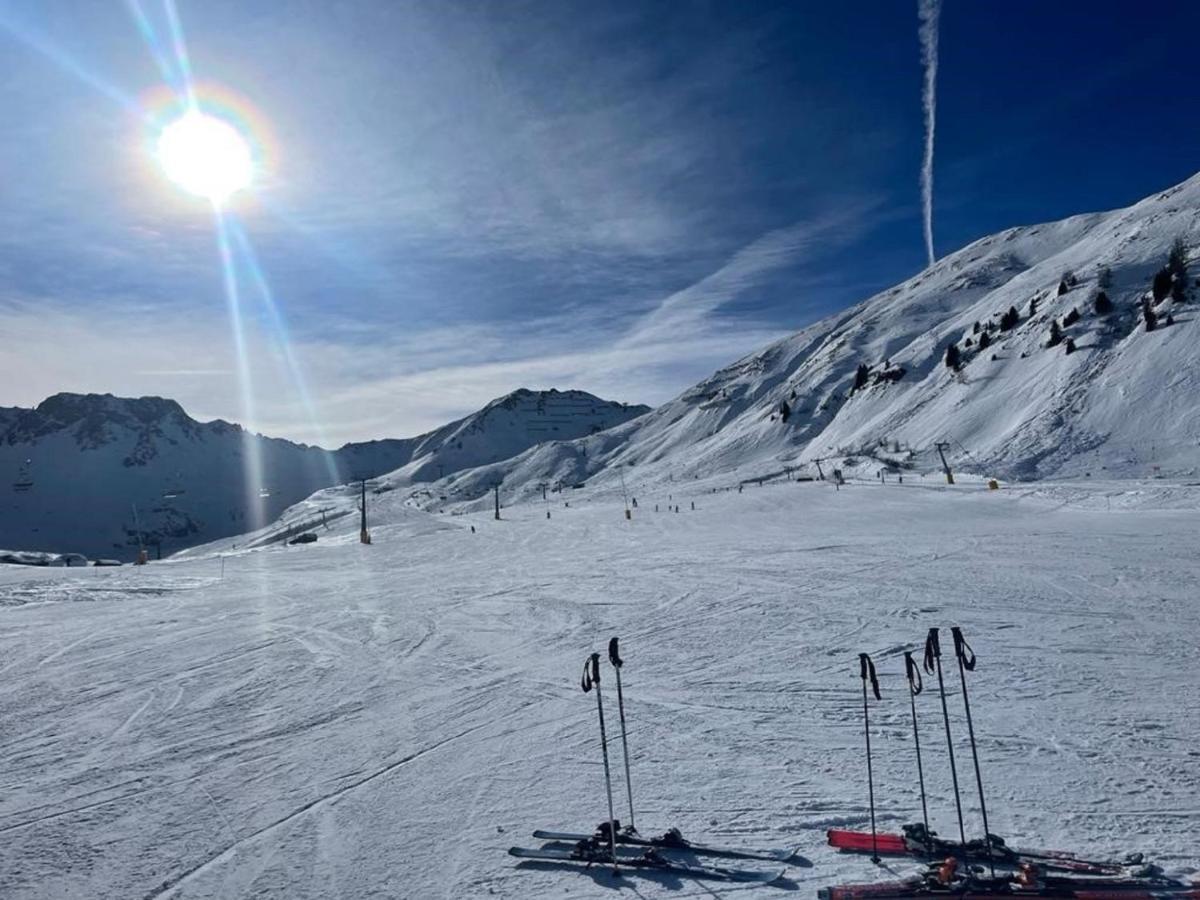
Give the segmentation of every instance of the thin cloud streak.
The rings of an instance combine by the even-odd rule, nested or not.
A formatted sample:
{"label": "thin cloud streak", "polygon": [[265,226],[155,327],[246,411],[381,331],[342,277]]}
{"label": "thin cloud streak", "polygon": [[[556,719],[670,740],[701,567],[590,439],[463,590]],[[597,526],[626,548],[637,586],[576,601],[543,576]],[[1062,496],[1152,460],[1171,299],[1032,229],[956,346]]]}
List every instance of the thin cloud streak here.
{"label": "thin cloud streak", "polygon": [[925,135],[924,151],[920,179],[923,208],[924,237],[929,265],[933,265],[936,260],[934,249],[932,219],[934,147],[936,118],[936,80],[938,60],[938,43],[941,0],[919,0],[920,36],[924,74],[922,93]]}
{"label": "thin cloud streak", "polygon": [[[177,311],[148,316],[140,304],[115,305],[100,328],[87,316],[46,300],[0,303],[0,331],[13,337],[0,352],[0,379],[22,386],[16,402],[30,406],[57,390],[104,391],[127,395],[147,393],[146,376],[164,379],[153,391],[177,398],[195,417],[241,419],[240,386],[243,377],[256,385],[255,430],[312,443],[408,436],[437,427],[519,387],[584,389],[613,400],[657,404],[677,395],[681,388],[786,333],[777,327],[748,318],[723,315],[722,308],[768,283],[786,268],[804,266],[818,246],[824,251],[848,242],[868,226],[874,205],[865,201],[812,221],[772,231],[737,251],[711,274],[663,299],[646,314],[619,322],[605,310],[571,312],[530,321],[471,325],[367,335],[353,322],[292,343],[289,361],[271,329],[255,319],[245,320],[240,347],[231,346],[227,323],[213,310],[206,315]],[[314,424],[308,403],[289,374],[295,365],[305,369],[312,397],[320,398],[322,421]],[[142,364],[134,371],[123,366],[133,347]],[[76,348],[70,355],[59,352],[64,345]]]}

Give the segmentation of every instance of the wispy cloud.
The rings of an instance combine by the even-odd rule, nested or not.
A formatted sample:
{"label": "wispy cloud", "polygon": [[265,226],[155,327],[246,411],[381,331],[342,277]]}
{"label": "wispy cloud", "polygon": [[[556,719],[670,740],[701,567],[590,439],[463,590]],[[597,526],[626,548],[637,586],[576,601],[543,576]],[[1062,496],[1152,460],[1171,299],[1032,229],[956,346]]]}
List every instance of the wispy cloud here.
{"label": "wispy cloud", "polygon": [[[659,404],[720,366],[783,335],[778,326],[751,318],[725,316],[723,309],[787,271],[799,274],[820,250],[843,245],[869,225],[872,203],[857,203],[816,220],[772,231],[733,253],[722,265],[690,286],[650,304],[648,311],[618,321],[603,306],[519,321],[379,333],[351,320],[283,347],[273,331],[251,315],[244,324],[245,356],[256,395],[256,431],[315,443],[322,431],[337,442],[417,434],[474,410],[496,396],[519,387],[585,389],[611,399]],[[171,395],[198,417],[240,419],[238,364],[220,308],[205,312],[160,310],[150,315],[142,305],[115,301],[100,318],[46,298],[0,301],[0,331],[10,338],[0,348],[0,382],[14,386],[11,402],[30,405],[59,390]],[[293,364],[305,371],[321,429],[315,429],[303,396],[296,389]]]}
{"label": "wispy cloud", "polygon": [[922,62],[924,73],[922,91],[925,137],[920,181],[922,198],[924,235],[929,266],[936,261],[933,240],[932,213],[933,199],[933,173],[936,115],[936,79],[937,75],[939,23],[941,0],[919,0],[919,34],[922,52]]}

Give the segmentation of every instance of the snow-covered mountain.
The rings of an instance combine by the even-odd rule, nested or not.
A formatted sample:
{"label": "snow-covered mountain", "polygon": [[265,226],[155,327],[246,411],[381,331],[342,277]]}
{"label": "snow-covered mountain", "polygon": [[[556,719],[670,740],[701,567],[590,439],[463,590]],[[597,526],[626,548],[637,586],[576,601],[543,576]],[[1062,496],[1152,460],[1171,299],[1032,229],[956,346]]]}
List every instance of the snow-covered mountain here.
{"label": "snow-covered mountain", "polygon": [[7,481],[0,507],[0,547],[17,550],[46,550],[128,558],[137,550],[139,530],[143,541],[166,552],[228,535],[251,531],[276,518],[285,509],[322,488],[353,478],[400,470],[407,484],[503,459],[553,437],[577,438],[641,415],[649,408],[604,401],[582,392],[519,390],[460,420],[420,437],[345,445],[336,452],[261,436],[224,421],[201,423],[189,417],[177,402],[155,397],[127,399],[104,395],[57,394],[32,409],[0,408],[0,471]]}
{"label": "snow-covered mountain", "polygon": [[[831,456],[835,467],[848,456],[934,468],[934,443],[945,440],[952,463],[985,476],[1012,479],[1058,476],[1191,474],[1200,466],[1200,328],[1197,317],[1200,300],[1200,175],[1123,210],[1076,216],[1056,223],[1013,228],[974,242],[914,277],[730,365],[639,420],[583,439],[537,446],[509,460],[448,477],[413,499],[428,507],[480,498],[499,480],[509,493],[534,495],[542,484],[609,483],[618,469],[633,481],[691,478],[738,470],[740,477],[757,477]],[[1159,300],[1152,288],[1178,240],[1184,247],[1183,266],[1159,278]],[[1147,299],[1156,326],[1148,330],[1142,304]],[[951,344],[960,358],[957,369],[945,363]]]}

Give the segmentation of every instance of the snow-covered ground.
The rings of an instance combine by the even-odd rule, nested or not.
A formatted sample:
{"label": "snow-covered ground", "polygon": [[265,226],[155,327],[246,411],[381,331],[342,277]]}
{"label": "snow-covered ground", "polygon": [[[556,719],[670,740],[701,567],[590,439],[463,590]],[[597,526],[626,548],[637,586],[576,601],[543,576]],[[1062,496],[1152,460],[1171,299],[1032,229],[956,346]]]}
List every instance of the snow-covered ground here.
{"label": "snow-covered ground", "polygon": [[[350,516],[313,543],[114,569],[0,568],[0,890],[4,898],[327,898],[616,897],[605,872],[518,865],[504,851],[539,827],[589,827],[605,815],[594,698],[577,686],[584,655],[622,637],[638,825],[644,833],[676,825],[695,838],[752,846],[798,846],[812,867],[792,866],[786,883],[808,896],[820,886],[911,869],[833,853],[823,845],[826,827],[867,823],[858,651],[875,655],[885,699],[871,707],[882,827],[920,817],[901,651],[919,646],[928,626],[962,625],[980,658],[970,686],[993,830],[1018,841],[1106,854],[1142,849],[1177,874],[1200,866],[1200,744],[1197,740],[1200,559],[1195,552],[1200,489],[1173,483],[1061,485],[994,492],[971,486],[788,483],[710,493],[729,480],[640,490],[633,521],[625,521],[619,500],[577,492],[563,500],[507,508],[500,523],[483,513],[433,517],[410,509],[374,523],[372,547],[358,545]],[[918,697],[934,827],[956,832],[936,693]],[[634,874],[619,889],[624,896],[774,896],[781,887],[738,888]],[[980,830],[958,690],[950,699],[971,833]]]}

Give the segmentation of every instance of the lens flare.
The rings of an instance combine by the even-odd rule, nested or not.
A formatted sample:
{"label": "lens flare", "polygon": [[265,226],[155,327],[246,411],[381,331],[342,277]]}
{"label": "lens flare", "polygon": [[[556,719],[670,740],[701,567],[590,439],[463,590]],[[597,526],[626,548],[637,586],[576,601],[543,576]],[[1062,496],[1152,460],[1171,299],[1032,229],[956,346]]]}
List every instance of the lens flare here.
{"label": "lens flare", "polygon": [[253,156],[248,143],[233,125],[212,115],[196,110],[189,110],[165,126],[159,134],[157,145],[157,157],[166,175],[187,192],[208,199],[215,204],[221,204],[233,194],[249,186],[253,173]]}

